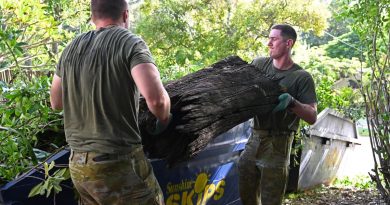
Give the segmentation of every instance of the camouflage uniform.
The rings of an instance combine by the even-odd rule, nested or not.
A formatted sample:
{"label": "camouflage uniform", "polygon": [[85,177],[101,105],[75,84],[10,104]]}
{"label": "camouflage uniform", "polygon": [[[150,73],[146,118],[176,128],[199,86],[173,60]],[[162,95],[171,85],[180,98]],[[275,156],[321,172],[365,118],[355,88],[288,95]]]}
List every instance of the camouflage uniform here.
{"label": "camouflage uniform", "polygon": [[[244,205],[281,205],[286,186],[287,181],[291,147],[294,136],[298,128],[300,119],[293,113],[286,110],[274,113],[267,113],[255,116],[253,121],[252,134],[240,158],[239,165],[239,187],[241,200]],[[278,83],[288,90],[286,91],[300,102],[306,104],[314,103],[317,101],[315,91],[314,82],[311,75],[296,64],[288,70],[283,71],[273,68],[272,58],[257,58],[251,63],[262,72],[279,79]]]}
{"label": "camouflage uniform", "polygon": [[71,152],[70,161],[69,165],[73,183],[80,195],[82,200],[81,204],[88,205],[102,204],[117,205],[155,205],[164,204],[163,199],[163,194],[153,173],[152,167],[150,163],[143,153],[142,147],[139,147],[129,154],[116,155],[112,154],[104,154],[93,152]]}
{"label": "camouflage uniform", "polygon": [[[259,204],[266,205],[277,205],[282,203],[283,195],[285,191],[288,174],[288,170],[290,150],[294,135],[293,132],[289,133],[282,132],[278,133],[272,133],[265,131],[257,130],[253,130],[252,134],[249,139],[239,161],[239,168],[240,178],[239,183],[241,200],[244,205],[255,205]],[[256,183],[264,180],[264,183]]]}
{"label": "camouflage uniform", "polygon": [[130,72],[136,65],[144,63],[155,63],[145,42],[139,37],[124,28],[115,25],[111,25],[81,34],[74,39],[63,51],[56,70],[56,75],[60,77],[62,81],[64,116],[64,124],[66,139],[73,153],[70,159],[70,169],[72,180],[84,204],[103,204],[107,205],[120,204],[148,205],[163,204],[161,190],[155,178],[150,162],[146,159],[142,149],[142,142],[138,125],[138,114],[140,93]]}

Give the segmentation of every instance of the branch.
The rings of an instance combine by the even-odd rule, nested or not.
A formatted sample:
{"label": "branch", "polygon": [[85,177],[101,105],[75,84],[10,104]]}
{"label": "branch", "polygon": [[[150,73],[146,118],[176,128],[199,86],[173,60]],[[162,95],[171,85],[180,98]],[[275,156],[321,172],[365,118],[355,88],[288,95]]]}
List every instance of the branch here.
{"label": "branch", "polygon": [[[19,66],[20,68],[27,69],[36,68],[49,67],[56,66],[56,64],[50,64],[42,63],[44,64],[29,66]],[[11,69],[17,67],[14,65],[10,66],[5,68],[6,69]]]}
{"label": "branch", "polygon": [[55,43],[59,42],[58,41],[46,42],[51,39],[48,37],[44,39],[35,43],[30,45],[22,46],[23,49],[29,49],[38,47],[44,45]]}
{"label": "branch", "polygon": [[[36,48],[40,46],[45,45],[56,43],[60,42],[58,41],[54,41],[48,42],[46,41],[51,39],[49,38],[49,37],[42,40],[30,45],[22,46],[21,48],[25,49],[29,49]],[[11,52],[6,52],[2,54],[0,54],[0,58],[5,58],[9,55],[13,55],[12,54]]]}
{"label": "branch", "polygon": [[62,117],[61,119],[57,119],[50,121],[47,123],[43,125],[40,125],[41,129],[45,129],[53,123],[60,121],[62,121]]}

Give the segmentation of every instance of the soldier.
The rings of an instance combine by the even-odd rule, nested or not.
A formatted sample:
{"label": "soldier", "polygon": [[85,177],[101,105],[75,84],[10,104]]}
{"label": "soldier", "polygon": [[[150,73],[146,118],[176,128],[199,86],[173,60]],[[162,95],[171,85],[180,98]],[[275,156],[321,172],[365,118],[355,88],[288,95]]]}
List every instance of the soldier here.
{"label": "soldier", "polygon": [[125,0],[91,0],[92,20],[97,29],[79,35],[63,51],[54,76],[50,93],[52,109],[64,109],[64,124],[66,139],[70,146],[71,152],[69,167],[73,183],[80,195],[81,203],[90,205],[95,204],[143,204],[148,205],[164,203],[161,189],[155,177],[150,163],[144,154],[138,124],[138,117],[139,97],[141,93],[145,99],[149,109],[157,118],[155,133],[161,132],[169,123],[171,118],[170,109],[170,99],[162,84],[159,73],[155,65],[148,47],[142,39],[128,31],[128,6]]}
{"label": "soldier", "polygon": [[281,205],[287,182],[290,154],[293,138],[298,128],[300,119],[302,119],[310,124],[314,124],[317,118],[317,102],[314,83],[312,76],[298,65],[294,63],[291,57],[291,50],[296,40],[297,35],[293,27],[283,24],[272,26],[269,36],[268,44],[270,57],[262,57],[255,59],[252,63],[260,70],[270,75],[280,79],[278,83],[288,92],[279,95],[279,103],[271,113],[264,115],[255,116],[253,122],[252,133],[240,158],[239,165],[239,188],[241,200],[244,205]]}

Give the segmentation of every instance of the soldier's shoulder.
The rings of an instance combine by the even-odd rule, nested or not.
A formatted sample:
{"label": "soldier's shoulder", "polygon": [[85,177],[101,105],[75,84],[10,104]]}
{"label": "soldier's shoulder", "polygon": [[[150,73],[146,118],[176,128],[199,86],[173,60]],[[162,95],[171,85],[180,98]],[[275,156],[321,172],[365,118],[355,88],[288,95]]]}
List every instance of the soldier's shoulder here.
{"label": "soldier's shoulder", "polygon": [[259,58],[255,58],[251,63],[253,65],[258,68],[262,70],[262,68],[263,70],[265,66],[270,64],[271,62],[272,64],[272,59],[268,57],[257,57]]}

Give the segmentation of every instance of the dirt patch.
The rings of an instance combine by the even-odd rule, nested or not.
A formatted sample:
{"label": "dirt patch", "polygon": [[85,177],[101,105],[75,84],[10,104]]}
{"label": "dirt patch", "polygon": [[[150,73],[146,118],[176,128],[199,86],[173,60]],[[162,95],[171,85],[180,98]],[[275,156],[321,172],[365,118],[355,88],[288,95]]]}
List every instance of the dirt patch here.
{"label": "dirt patch", "polygon": [[340,188],[330,186],[332,187],[323,187],[312,190],[302,192],[298,193],[292,193],[287,195],[284,201],[283,205],[385,205],[386,203],[381,199],[380,195],[377,190],[373,189],[369,189],[361,190],[353,188]]}

